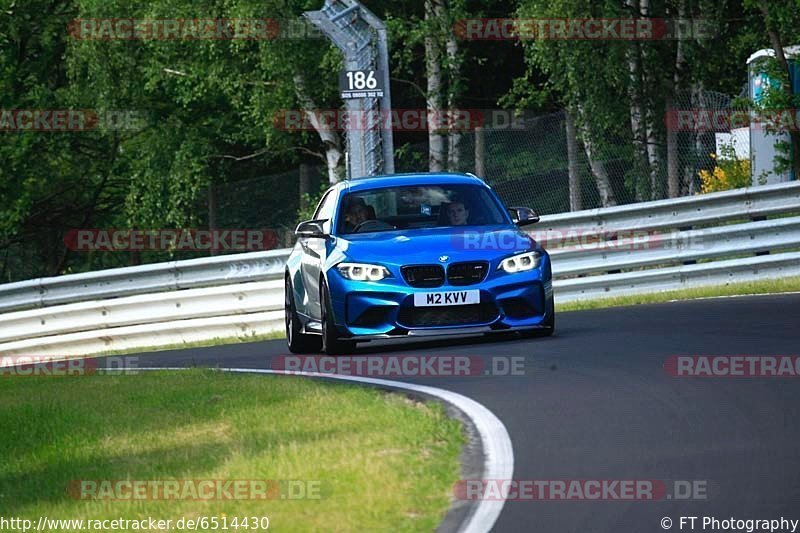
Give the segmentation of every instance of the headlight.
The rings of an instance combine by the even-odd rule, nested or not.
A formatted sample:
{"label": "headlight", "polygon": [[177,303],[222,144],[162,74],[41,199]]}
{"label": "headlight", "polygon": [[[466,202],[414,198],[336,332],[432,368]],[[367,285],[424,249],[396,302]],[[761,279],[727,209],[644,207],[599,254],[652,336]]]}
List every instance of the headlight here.
{"label": "headlight", "polygon": [[392,275],[385,267],[371,264],[353,263],[340,263],[336,267],[340,274],[347,279],[357,281],[379,281]]}
{"label": "headlight", "polygon": [[512,273],[526,271],[536,269],[539,265],[541,255],[535,251],[516,255],[505,259],[499,264],[499,269],[503,270],[508,273]]}

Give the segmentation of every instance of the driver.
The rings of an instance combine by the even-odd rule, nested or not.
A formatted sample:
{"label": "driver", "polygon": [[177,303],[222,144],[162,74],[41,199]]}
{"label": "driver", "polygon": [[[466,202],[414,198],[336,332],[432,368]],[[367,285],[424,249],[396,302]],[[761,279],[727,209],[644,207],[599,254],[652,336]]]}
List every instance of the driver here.
{"label": "driver", "polygon": [[351,203],[345,215],[345,219],[346,225],[345,229],[347,232],[351,232],[362,223],[372,218],[369,207],[362,200]]}
{"label": "driver", "polygon": [[462,201],[454,201],[446,206],[446,214],[449,224],[455,226],[468,224],[469,212]]}

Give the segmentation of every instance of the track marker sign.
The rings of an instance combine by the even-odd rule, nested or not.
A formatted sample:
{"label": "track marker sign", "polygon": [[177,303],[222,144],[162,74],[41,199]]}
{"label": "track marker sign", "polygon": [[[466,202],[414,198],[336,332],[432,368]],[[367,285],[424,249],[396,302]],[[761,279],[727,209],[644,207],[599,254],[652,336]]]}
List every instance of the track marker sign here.
{"label": "track marker sign", "polygon": [[382,74],[381,70],[344,70],[340,72],[339,83],[341,99],[370,98],[382,98],[384,95],[384,88],[381,84]]}

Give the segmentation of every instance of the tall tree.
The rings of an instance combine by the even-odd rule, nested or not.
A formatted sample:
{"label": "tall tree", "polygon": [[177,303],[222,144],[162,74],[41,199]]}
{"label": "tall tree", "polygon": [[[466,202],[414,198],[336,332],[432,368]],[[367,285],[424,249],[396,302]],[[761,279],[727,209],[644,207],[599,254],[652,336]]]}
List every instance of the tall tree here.
{"label": "tall tree", "polygon": [[[577,134],[583,145],[603,207],[614,205],[618,202],[609,172],[604,163],[609,148],[608,139],[615,137],[631,138],[628,100],[619,98],[619,94],[627,94],[630,76],[627,43],[584,40],[550,39],[544,37],[521,41],[529,71],[516,87],[525,87],[531,93],[542,93],[546,96],[539,99],[552,99],[569,111],[575,119]],[[602,17],[622,13],[619,5],[567,0],[521,0],[517,15],[522,18],[550,19]],[[542,72],[547,80],[543,86],[537,86],[525,80],[535,77],[535,72]],[[597,61],[598,56],[605,58],[602,62]]]}
{"label": "tall tree", "polygon": [[70,83],[68,69],[62,60],[68,49],[67,25],[78,12],[73,2],[68,0],[31,0],[26,2],[4,2],[0,8],[0,108],[0,129],[3,140],[0,144],[0,247],[0,282],[45,275],[54,275],[67,269],[71,253],[63,244],[64,232],[71,227],[84,227],[110,219],[115,204],[121,201],[120,187],[124,186],[124,169],[118,158],[120,144],[134,136],[135,132],[93,127],[90,120],[84,123],[86,129],[65,131],[52,120],[45,120],[51,131],[20,128],[19,113],[42,113],[44,117],[55,111],[93,108],[93,95]]}
{"label": "tall tree", "polygon": [[444,170],[446,162],[446,155],[445,134],[440,126],[443,118],[444,84],[442,69],[443,57],[440,35],[442,22],[445,17],[445,0],[424,0],[426,31],[424,39],[427,84],[426,91],[426,103],[428,118],[429,171],[436,172]]}
{"label": "tall tree", "polygon": [[[777,66],[769,72],[779,79],[780,89],[768,89],[763,107],[774,110],[793,111],[791,115],[795,117],[800,106],[800,95],[793,94],[792,81],[800,87],[800,81],[792,79],[788,58],[784,50],[786,46],[799,44],[791,40],[799,38],[798,29],[800,25],[800,2],[793,6],[790,2],[771,0],[745,0],[745,5],[749,8],[758,10],[762,17],[765,29],[771,46],[774,51],[774,56]],[[786,156],[784,165],[792,169],[797,179],[800,179],[800,131],[795,122],[794,127],[789,128],[790,147]]]}
{"label": "tall tree", "polygon": [[579,143],[573,113],[565,112],[565,119],[566,141],[567,146],[568,166],[569,199],[570,211],[578,211],[582,209],[582,202],[580,184],[579,157],[578,155]]}

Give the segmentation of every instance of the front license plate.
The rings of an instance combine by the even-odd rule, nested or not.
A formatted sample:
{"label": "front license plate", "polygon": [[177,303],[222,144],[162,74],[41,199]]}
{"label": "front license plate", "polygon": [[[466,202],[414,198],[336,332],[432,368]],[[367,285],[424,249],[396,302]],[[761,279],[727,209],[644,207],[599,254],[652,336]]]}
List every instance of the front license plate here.
{"label": "front license plate", "polygon": [[442,306],[480,304],[480,290],[467,290],[465,291],[446,291],[423,293],[414,293],[414,307]]}

